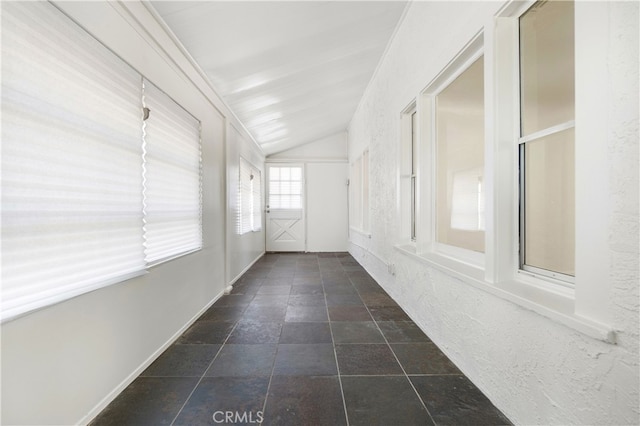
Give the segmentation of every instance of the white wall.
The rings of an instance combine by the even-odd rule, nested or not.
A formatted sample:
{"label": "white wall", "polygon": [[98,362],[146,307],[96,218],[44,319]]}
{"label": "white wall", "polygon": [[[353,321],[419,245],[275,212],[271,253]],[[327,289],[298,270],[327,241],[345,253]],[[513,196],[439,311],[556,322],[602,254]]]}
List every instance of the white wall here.
{"label": "white wall", "polygon": [[342,252],[347,250],[348,234],[348,167],[347,163],[307,163],[306,168],[306,188],[307,252]]}
{"label": "white wall", "polygon": [[[353,118],[349,130],[349,152],[351,161],[368,145],[370,154],[371,238],[352,233],[349,250],[434,341],[515,424],[639,424],[638,331],[639,318],[638,227],[638,3],[581,3],[581,8],[596,7],[605,9],[592,15],[599,28],[610,28],[597,41],[606,52],[607,62],[596,67],[597,71],[605,70],[602,80],[594,89],[603,103],[587,108],[589,96],[581,104],[593,113],[586,121],[606,123],[606,133],[593,136],[601,139],[596,170],[604,172],[595,180],[607,183],[603,196],[591,201],[605,207],[608,220],[606,229],[593,230],[595,236],[606,235],[597,251],[605,254],[595,261],[605,264],[606,276],[601,285],[609,287],[610,300],[599,300],[610,313],[611,326],[617,335],[617,344],[606,343],[476,286],[472,286],[452,273],[394,248],[402,234],[398,192],[398,176],[400,168],[400,114],[426,86],[486,23],[491,28],[492,17],[502,4],[485,2],[414,2],[410,9]],[[577,209],[577,218],[595,214],[593,209]],[[594,251],[594,247],[577,247],[578,251]],[[603,193],[597,181],[599,194]]]}
{"label": "white wall", "polygon": [[269,160],[284,159],[308,159],[316,161],[327,160],[346,160],[347,156],[347,135],[343,132],[315,141],[275,154],[269,155]]}
{"label": "white wall", "polygon": [[339,133],[313,142],[268,156],[267,162],[294,162],[305,165],[305,203],[306,225],[306,250],[310,252],[338,252],[347,250],[348,234],[348,188],[346,184],[348,177],[347,148],[347,133]]}
{"label": "white wall", "polygon": [[[204,244],[202,250],[152,268],[146,275],[98,290],[2,324],[2,424],[48,424],[67,425],[87,422],[103,408],[208,306],[221,295],[226,285],[225,274],[225,122],[237,123],[229,111],[142,3],[68,2],[60,5],[69,15],[202,121],[203,195],[203,218]],[[262,250],[263,244],[256,244],[243,247],[254,255]]]}

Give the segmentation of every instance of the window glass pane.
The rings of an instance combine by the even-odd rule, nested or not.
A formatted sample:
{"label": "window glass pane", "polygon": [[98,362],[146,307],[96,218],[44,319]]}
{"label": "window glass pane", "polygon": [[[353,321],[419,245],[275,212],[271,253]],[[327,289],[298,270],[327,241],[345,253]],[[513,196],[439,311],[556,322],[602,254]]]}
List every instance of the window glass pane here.
{"label": "window glass pane", "polygon": [[530,134],[574,119],[574,12],[573,1],[547,1],[535,3],[520,19],[520,46],[522,137]]}
{"label": "window glass pane", "polygon": [[293,168],[291,168],[291,180],[301,181],[301,168],[297,167]]}
{"label": "window glass pane", "polygon": [[481,57],[459,76],[436,97],[437,155],[436,165],[437,171],[436,181],[437,185],[436,204],[437,241],[446,244],[479,252],[484,252],[484,203],[482,191],[482,184],[484,169],[484,113],[483,58]]}
{"label": "window glass pane", "polygon": [[575,198],[574,185],[574,129],[572,128],[526,144],[524,148],[525,166],[525,264],[536,267],[569,275],[574,275],[574,240],[575,236],[574,215]]}
{"label": "window glass pane", "polygon": [[280,179],[280,169],[277,167],[271,167],[270,170],[270,180],[272,181],[276,181]]}

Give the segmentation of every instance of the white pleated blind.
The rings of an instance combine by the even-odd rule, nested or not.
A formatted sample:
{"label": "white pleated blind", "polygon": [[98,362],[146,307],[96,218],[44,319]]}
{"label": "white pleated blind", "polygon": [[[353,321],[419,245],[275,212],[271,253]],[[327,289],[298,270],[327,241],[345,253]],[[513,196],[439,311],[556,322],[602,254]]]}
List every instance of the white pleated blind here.
{"label": "white pleated blind", "polygon": [[262,203],[261,178],[261,174],[260,170],[255,169],[253,170],[252,189],[252,231],[260,231],[262,227]]}
{"label": "white pleated blind", "polygon": [[2,2],[2,9],[2,310],[3,320],[142,273],[145,267],[143,252],[142,217],[141,87],[138,74],[48,2]]}
{"label": "white pleated blind", "polygon": [[242,157],[240,159],[240,202],[238,211],[240,216],[240,233],[241,235],[246,233],[252,231],[251,221],[252,217],[252,179],[253,177],[251,164]]}
{"label": "white pleated blind", "polygon": [[260,230],[262,226],[261,177],[260,171],[242,157],[240,159],[240,183],[238,216],[240,234],[244,234],[251,231],[255,232]]}
{"label": "white pleated blind", "polygon": [[201,203],[201,168],[200,123],[167,95],[145,79],[143,105],[150,110],[149,118],[144,122],[144,212],[145,222],[144,231],[146,260],[149,265],[202,248]]}

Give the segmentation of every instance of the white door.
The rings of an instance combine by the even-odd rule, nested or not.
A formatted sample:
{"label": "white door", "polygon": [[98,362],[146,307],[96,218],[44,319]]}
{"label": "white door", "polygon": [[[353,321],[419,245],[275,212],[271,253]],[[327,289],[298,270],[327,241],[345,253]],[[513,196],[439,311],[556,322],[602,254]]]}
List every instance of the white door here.
{"label": "white door", "polygon": [[296,164],[274,164],[267,164],[267,173],[268,177],[267,184],[266,223],[266,250],[278,252],[303,252],[306,248],[303,189],[304,185],[303,166]]}

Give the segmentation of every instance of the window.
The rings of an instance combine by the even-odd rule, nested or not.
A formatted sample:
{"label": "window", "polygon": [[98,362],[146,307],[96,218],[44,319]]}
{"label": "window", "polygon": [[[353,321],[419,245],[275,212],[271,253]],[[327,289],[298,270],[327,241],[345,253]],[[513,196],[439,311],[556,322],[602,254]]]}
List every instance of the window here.
{"label": "window", "polygon": [[350,227],[360,231],[366,232],[369,228],[369,153],[366,149],[361,156],[351,165],[351,170],[349,186],[350,188]]}
{"label": "window", "polygon": [[574,124],[575,97],[574,90],[574,13],[573,2],[536,2],[519,20],[520,74],[520,204],[520,267],[526,270],[570,281],[575,273],[574,259],[575,255]]}
{"label": "window", "polygon": [[302,198],[302,168],[298,166],[293,166],[289,167],[269,167],[269,209],[303,209]]}
{"label": "window", "polygon": [[412,241],[416,241],[416,210],[417,206],[416,204],[417,182],[416,183],[418,169],[417,164],[418,160],[417,137],[417,112],[414,110],[410,115],[411,130],[410,133],[411,148],[410,152],[411,158],[410,185],[410,236]]}
{"label": "window", "polygon": [[436,213],[436,242],[476,252],[484,252],[485,227],[483,182],[484,170],[484,69],[483,56],[475,61],[435,96],[436,168],[436,195],[435,199]]}
{"label": "window", "polygon": [[[178,254],[201,246],[200,199],[199,127],[197,122],[149,84],[145,83],[145,100],[151,110],[151,118],[143,125],[142,76],[48,2],[2,2],[2,155],[1,159],[2,189],[2,321],[141,274],[150,263],[165,256],[155,257],[153,253]],[[177,228],[186,229],[191,237],[186,245],[182,234],[174,232]]]}
{"label": "window", "polygon": [[240,161],[240,176],[239,207],[238,211],[239,217],[239,233],[244,234],[248,232],[259,232],[262,226],[261,189],[261,172],[241,156]]}

